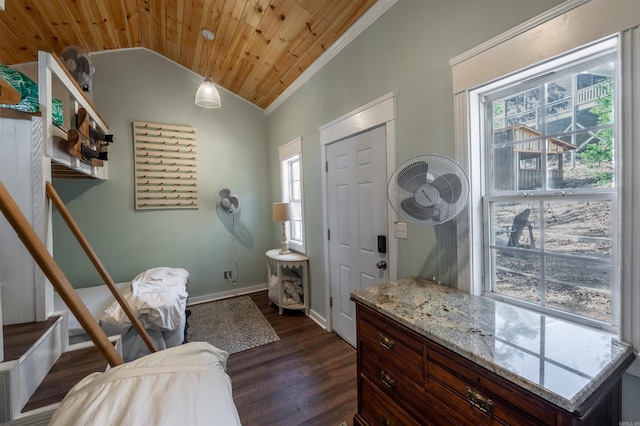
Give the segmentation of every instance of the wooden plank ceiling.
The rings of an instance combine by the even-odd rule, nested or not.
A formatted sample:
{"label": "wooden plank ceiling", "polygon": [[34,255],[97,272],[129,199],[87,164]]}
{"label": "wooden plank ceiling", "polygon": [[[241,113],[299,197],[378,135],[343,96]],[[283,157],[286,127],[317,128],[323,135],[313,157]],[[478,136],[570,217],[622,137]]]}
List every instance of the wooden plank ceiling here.
{"label": "wooden plank ceiling", "polygon": [[[204,76],[209,76],[219,85],[262,108],[266,108],[306,69],[360,17],[374,4],[376,0],[97,0],[5,0],[5,11],[0,11],[0,63],[10,65],[37,60],[37,50],[49,50],[59,55],[64,47],[74,45],[91,52],[123,48],[146,47]],[[208,28],[216,35],[212,42],[202,36],[202,28]]]}

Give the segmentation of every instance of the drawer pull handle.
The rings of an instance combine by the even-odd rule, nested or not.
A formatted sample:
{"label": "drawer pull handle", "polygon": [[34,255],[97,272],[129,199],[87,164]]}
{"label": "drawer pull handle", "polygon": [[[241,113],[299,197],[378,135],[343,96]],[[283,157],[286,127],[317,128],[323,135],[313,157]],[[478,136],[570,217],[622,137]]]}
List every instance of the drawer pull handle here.
{"label": "drawer pull handle", "polygon": [[379,341],[380,345],[381,345],[387,349],[391,350],[394,346],[395,342],[390,338],[384,335],[385,334],[380,334],[379,339]]}
{"label": "drawer pull handle", "polygon": [[380,423],[381,425],[382,426],[392,426],[392,423],[383,416],[382,415]]}
{"label": "drawer pull handle", "polygon": [[484,397],[480,394],[471,390],[468,386],[466,389],[466,396],[469,403],[473,406],[477,408],[481,411],[487,413],[491,411],[494,404],[492,400]]}
{"label": "drawer pull handle", "polygon": [[395,386],[395,380],[387,374],[382,370],[380,372],[380,379],[383,385],[389,389],[392,390]]}

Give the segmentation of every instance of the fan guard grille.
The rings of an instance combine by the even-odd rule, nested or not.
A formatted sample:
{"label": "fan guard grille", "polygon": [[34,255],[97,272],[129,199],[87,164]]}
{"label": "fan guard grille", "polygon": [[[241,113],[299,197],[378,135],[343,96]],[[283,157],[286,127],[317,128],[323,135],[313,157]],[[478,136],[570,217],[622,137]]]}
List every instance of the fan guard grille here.
{"label": "fan guard grille", "polygon": [[230,189],[226,188],[221,188],[217,190],[216,203],[216,207],[225,213],[230,214],[234,214],[238,212],[240,208],[240,197],[236,194],[231,193]]}
{"label": "fan guard grille", "polygon": [[81,88],[85,91],[90,91],[91,81],[93,72],[93,68],[89,56],[85,50],[77,46],[72,45],[64,48],[60,55],[61,60],[71,75],[76,81]]}
{"label": "fan guard grille", "polygon": [[416,223],[434,225],[441,224],[454,218],[464,207],[468,199],[469,185],[468,179],[465,171],[458,163],[447,157],[436,154],[415,156],[400,165],[391,175],[388,186],[388,198],[394,210],[406,220]]}

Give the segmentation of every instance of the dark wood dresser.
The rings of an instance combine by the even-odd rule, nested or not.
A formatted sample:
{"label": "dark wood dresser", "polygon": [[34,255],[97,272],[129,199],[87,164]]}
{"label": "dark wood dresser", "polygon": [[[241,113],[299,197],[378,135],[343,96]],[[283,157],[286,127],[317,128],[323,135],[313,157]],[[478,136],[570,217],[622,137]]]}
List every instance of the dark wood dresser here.
{"label": "dark wood dresser", "polygon": [[[581,328],[579,332],[562,322],[495,302],[466,294],[419,279],[410,279],[353,292],[352,300],[356,301],[358,382],[358,411],[354,419],[354,425],[588,425],[618,425],[620,414],[621,375],[633,360],[632,347],[612,337]],[[604,359],[599,347],[594,350],[602,365],[591,365],[593,357],[567,354],[573,351],[584,352],[584,344],[592,340],[606,347],[603,352],[612,359]],[[551,347],[558,337],[563,340],[564,348]],[[575,360],[583,360],[590,365],[577,365]],[[578,336],[583,330],[586,334],[584,338]],[[523,316],[516,319],[514,312]],[[541,342],[534,347],[530,342]]]}

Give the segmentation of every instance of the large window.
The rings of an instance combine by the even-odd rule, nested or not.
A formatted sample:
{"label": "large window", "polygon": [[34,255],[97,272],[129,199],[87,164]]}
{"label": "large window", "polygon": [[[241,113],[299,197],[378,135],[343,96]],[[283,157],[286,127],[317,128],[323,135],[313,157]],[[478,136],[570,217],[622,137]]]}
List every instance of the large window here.
{"label": "large window", "polygon": [[609,48],[592,49],[575,54],[534,69],[528,69],[525,76],[512,75],[502,82],[493,82],[490,88],[475,91],[482,100],[478,105],[484,135],[480,140],[483,157],[482,213],[484,228],[484,294],[607,329],[615,329],[619,322],[617,293],[616,244],[618,210],[616,161],[616,90],[617,86],[616,53]]}
{"label": "large window", "polygon": [[[484,294],[612,330],[625,340],[640,348],[640,261],[640,173],[640,19],[635,0],[566,0],[556,7],[451,59],[454,101],[456,157],[468,171],[471,187],[469,208],[457,218],[458,248],[458,288],[479,295]],[[509,277],[517,278],[523,287],[536,290],[513,295]]]}
{"label": "large window", "polygon": [[300,252],[305,252],[304,227],[303,200],[302,169],[302,153],[301,138],[297,138],[279,148],[279,153],[281,172],[281,181],[282,201],[292,203],[294,216],[292,221],[287,223],[287,234],[289,241],[290,248]]}

